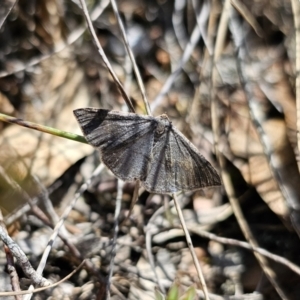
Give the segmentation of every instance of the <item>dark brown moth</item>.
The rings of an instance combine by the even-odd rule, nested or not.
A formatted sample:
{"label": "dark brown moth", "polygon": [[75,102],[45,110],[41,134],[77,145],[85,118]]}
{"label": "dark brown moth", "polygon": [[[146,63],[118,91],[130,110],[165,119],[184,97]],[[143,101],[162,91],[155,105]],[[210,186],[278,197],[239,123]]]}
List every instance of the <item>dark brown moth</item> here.
{"label": "dark brown moth", "polygon": [[195,190],[211,186],[217,186],[221,184],[220,178],[216,171],[206,159],[200,154],[195,146],[178,130],[172,124],[172,123],[165,114],[157,117],[148,116],[131,113],[93,108],[83,108],[74,110],[74,114],[88,143],[99,150],[102,162],[114,173],[116,177],[126,181],[133,181],[139,179],[146,190],[150,192],[163,194],[174,193],[178,191],[188,191]]}

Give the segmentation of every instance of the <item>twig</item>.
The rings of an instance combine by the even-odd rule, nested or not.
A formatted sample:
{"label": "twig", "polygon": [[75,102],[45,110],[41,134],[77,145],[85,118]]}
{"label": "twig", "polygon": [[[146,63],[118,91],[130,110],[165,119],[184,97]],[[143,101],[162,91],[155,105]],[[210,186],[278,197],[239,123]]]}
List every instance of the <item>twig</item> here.
{"label": "twig", "polygon": [[28,128],[53,135],[64,138],[83,143],[87,144],[87,142],[83,136],[64,131],[50,127],[41,125],[36,123],[25,121],[21,119],[13,117],[0,113],[0,121],[1,121],[22,126]]}
{"label": "twig", "polygon": [[192,227],[188,227],[189,231],[212,240],[216,241],[220,243],[229,245],[236,246],[252,251],[256,252],[272,260],[285,266],[297,274],[300,275],[300,267],[295,264],[287,259],[278,255],[272,253],[265,249],[258,247],[256,247],[252,245],[247,242],[241,241],[234,239],[230,238],[220,237],[212,233],[202,230],[197,229],[197,227],[191,226]]}
{"label": "twig", "polygon": [[[42,273],[46,264],[47,259],[57,236],[61,227],[65,221],[71,211],[79,198],[86,190],[92,183],[95,178],[101,173],[104,168],[104,164],[100,164],[93,173],[91,177],[80,187],[78,191],[75,195],[68,207],[66,207],[62,216],[61,217],[59,222],[57,223],[49,240],[46,249],[45,249],[39,265],[37,271],[40,275]],[[31,297],[31,295],[27,295],[24,300],[29,300]],[[33,288],[32,286],[28,289],[30,290]]]}
{"label": "twig", "polygon": [[[0,223],[0,237],[3,242],[9,249],[13,255],[17,260],[24,272],[26,276],[32,280],[34,284],[40,285],[44,286],[50,284],[47,279],[44,278],[35,271],[31,265],[26,255],[14,241],[10,238],[2,221]],[[6,182],[10,184],[13,188],[13,190],[18,191],[23,195],[24,195],[27,200],[30,198],[26,192],[22,190],[20,186],[15,182],[9,178],[9,177],[0,165],[0,173],[2,178],[5,178]],[[1,216],[2,219],[2,213]]]}
{"label": "twig", "polygon": [[[21,291],[19,277],[15,267],[14,260],[13,256],[9,249],[5,244],[4,247],[7,263],[7,268],[11,281],[12,290],[15,291]],[[16,295],[15,298],[17,300],[22,300],[22,298],[20,295]]]}
{"label": "twig", "polygon": [[131,61],[133,68],[137,81],[142,97],[146,110],[147,114],[151,116],[151,111],[149,103],[147,99],[145,88],[142,79],[137,65],[132,51],[128,41],[124,26],[118,10],[118,8],[115,0],[111,0],[111,4],[117,20],[122,36],[125,46],[126,49]]}
{"label": "twig", "polygon": [[214,56],[214,60],[215,64],[216,62],[222,53],[226,40],[227,32],[228,28],[229,12],[231,8],[230,0],[226,0],[223,5],[223,7],[218,28],[217,37],[215,43]]}
{"label": "twig", "polygon": [[0,223],[0,237],[3,242],[9,249],[21,267],[26,276],[31,279],[34,283],[40,286],[46,286],[50,284],[50,282],[39,274],[39,273],[34,270],[25,254],[21,249],[8,235],[6,231]]}
{"label": "twig", "polygon": [[296,80],[296,87],[295,91],[296,95],[297,115],[297,138],[298,150],[300,153],[300,5],[299,0],[291,0],[291,2],[293,13],[294,20],[295,34],[295,46],[296,66],[295,70]]}
{"label": "twig", "polygon": [[188,42],[187,34],[184,21],[184,16],[186,5],[186,1],[178,0],[174,2],[174,9],[172,15],[172,22],[174,30],[175,35],[177,39],[179,45],[181,49],[185,49],[186,46]]}
{"label": "twig", "polygon": [[[226,160],[224,156],[219,148],[219,135],[220,126],[218,117],[217,106],[217,101],[215,93],[216,79],[216,68],[214,67],[212,71],[211,82],[212,82],[211,95],[211,105],[212,127],[214,135],[215,146],[215,150],[221,169],[221,175],[226,192],[239,225],[245,237],[253,247],[258,247],[258,243],[253,235],[249,226],[245,219],[240,206],[233,187],[230,175],[227,171]],[[278,293],[283,299],[287,299],[283,291],[280,287],[277,282],[276,275],[273,271],[269,266],[266,258],[258,253],[254,253],[261,267],[264,271],[270,281]],[[219,35],[224,33],[224,28],[219,28],[217,38],[216,44],[220,45],[218,39],[224,40],[224,37]],[[218,57],[215,55],[213,58],[214,66],[216,62]],[[227,9],[222,12],[228,14],[229,12]],[[224,5],[224,6],[228,6],[227,0]],[[228,15],[227,17],[224,19],[228,19]]]}
{"label": "twig", "polygon": [[209,300],[209,296],[207,286],[197,257],[193,246],[191,238],[184,219],[180,205],[177,198],[175,194],[172,194],[177,212],[186,238],[187,244],[191,253],[195,267],[196,267],[197,272],[204,294],[206,300]]}
{"label": "twig", "polygon": [[[40,63],[48,59],[52,56],[62,51],[69,46],[78,40],[83,34],[86,30],[86,26],[82,25],[74,29],[66,39],[66,41],[60,42],[56,44],[54,50],[49,52],[48,54],[39,55],[27,61],[27,63],[21,63],[10,65],[10,70],[0,71],[0,78],[6,77],[15,73],[23,71]],[[109,0],[103,0],[97,5],[91,13],[91,19],[96,20],[100,16],[107,6],[109,4]]]}
{"label": "twig", "polygon": [[[10,181],[11,184],[14,183],[14,189],[18,189],[22,194],[25,198],[28,203],[29,203],[32,213],[43,222],[53,230],[55,224],[59,222],[59,217],[54,209],[51,201],[49,198],[48,192],[47,190],[36,177],[33,177],[34,183],[39,186],[40,190],[40,195],[38,196],[40,203],[44,205],[46,209],[51,218],[51,222],[47,215],[38,207],[24,190],[15,182]],[[74,256],[78,265],[84,259],[79,251],[74,244],[71,243],[68,238],[68,233],[63,224],[58,235],[60,238],[69,249]],[[86,260],[85,265],[86,269],[95,276],[101,281],[104,281],[101,275],[95,267],[90,260]]]}
{"label": "twig", "polygon": [[[9,248],[4,244],[4,248],[6,256],[7,263],[7,267],[9,275],[11,280],[11,284],[13,291],[21,291],[19,277],[16,270],[13,256]],[[0,224],[7,235],[8,235],[3,219],[2,211],[0,209]],[[18,295],[16,295],[15,298],[17,300],[22,300],[22,298]]]}
{"label": "twig", "polygon": [[156,271],[154,259],[152,252],[152,246],[151,240],[152,242],[152,236],[158,232],[158,229],[154,225],[154,221],[156,217],[164,212],[165,208],[163,206],[156,210],[155,212],[151,217],[146,227],[145,233],[146,235],[145,246],[146,244],[146,249],[148,256],[149,263],[154,274],[157,285],[158,284],[160,291],[164,293],[166,292],[164,287],[159,279],[158,275]]}
{"label": "twig", "polygon": [[81,186],[69,205],[65,209],[63,214],[60,219],[60,220],[56,225],[52,234],[48,242],[48,245],[43,254],[43,256],[40,263],[38,268],[38,272],[42,272],[46,263],[47,258],[49,254],[53,244],[58,234],[61,227],[78,200],[91,184],[96,177],[101,173],[104,168],[104,164],[100,164],[93,173],[91,177]]}
{"label": "twig", "polygon": [[130,209],[129,207],[128,213],[124,220],[122,222],[120,226],[123,226],[129,218],[132,212],[134,206],[138,200],[139,195],[140,181],[138,180],[136,180],[133,194],[132,199],[130,205]]}
{"label": "twig", "polygon": [[[56,214],[55,210],[52,207],[52,223],[48,217],[36,204],[37,201],[40,200],[40,202],[49,202],[48,206],[52,205],[51,200],[46,198],[48,198],[48,192],[36,178],[33,178],[35,184],[37,184],[41,190],[41,194],[35,198],[36,200],[32,200],[25,190],[22,189],[17,182],[16,182],[7,175],[0,166],[0,172],[2,177],[11,185],[13,190],[23,195],[26,200],[29,207],[27,211],[31,208],[32,213],[38,218],[46,225],[53,229],[54,229],[53,220],[57,219],[56,224],[59,220],[59,218]],[[60,232],[58,235],[68,248],[77,260],[78,263],[84,259],[79,251],[68,239],[66,233],[66,229],[64,232]],[[95,267],[90,260],[86,260],[85,266],[87,270],[99,279],[99,281],[104,281],[101,275]],[[116,288],[113,288],[113,291],[116,292]],[[23,212],[23,214],[27,212]]]}
{"label": "twig", "polygon": [[[289,215],[292,225],[300,238],[300,224],[299,199],[300,195],[299,191],[299,187],[297,183],[300,179],[299,170],[296,165],[296,160],[294,156],[294,152],[289,142],[284,142],[280,148],[277,147],[278,140],[275,141],[268,132],[268,124],[270,120],[270,116],[266,113],[265,98],[260,96],[258,91],[261,89],[262,69],[256,67],[257,61],[256,53],[250,52],[252,39],[249,41],[244,38],[246,36],[245,32],[250,30],[246,23],[241,23],[240,19],[235,10],[232,10],[230,25],[234,42],[238,56],[237,63],[237,69],[241,84],[243,88],[248,104],[250,118],[258,136],[269,164],[270,170],[278,189],[288,206],[290,211]],[[282,153],[285,153],[285,156],[291,156],[289,163],[282,157]],[[262,57],[259,61],[261,65],[265,65],[265,58]],[[293,177],[294,181],[289,180],[289,175]],[[266,62],[270,61],[266,58]],[[241,30],[242,27],[246,30]]]}
{"label": "twig", "polygon": [[243,17],[253,29],[259,37],[264,37],[264,33],[261,27],[255,18],[252,13],[242,1],[238,0],[230,0],[230,1],[232,5]]}
{"label": "twig", "polygon": [[[8,16],[13,8],[17,2],[16,0],[11,0],[9,1],[3,1],[2,4],[2,13],[3,15],[1,16],[0,25],[0,29],[1,29]],[[4,15],[3,13],[4,11]]]}
{"label": "twig", "polygon": [[[256,252],[272,260],[277,263],[281,264],[285,266],[300,276],[300,267],[295,264],[287,259],[281,256],[275,254],[263,248],[253,246],[247,242],[225,237],[220,237],[212,233],[199,228],[199,226],[195,226],[191,225],[192,226],[188,226],[188,230],[193,233],[205,238],[216,241],[220,243],[243,248],[251,251]],[[145,231],[146,235],[146,248],[150,263],[153,262],[154,269],[155,271],[154,261],[153,256],[151,252],[151,242],[152,236],[163,230],[167,231],[175,227],[173,226],[169,228],[164,228],[159,230],[154,224],[155,218],[164,213],[165,209],[164,207],[160,207],[151,217],[148,223]],[[156,281],[160,287],[161,283],[156,277]],[[164,292],[163,290],[160,291]]]}
{"label": "twig", "polygon": [[113,273],[114,264],[114,260],[116,253],[117,240],[119,229],[119,219],[121,208],[122,199],[124,182],[122,180],[118,179],[117,193],[114,220],[114,234],[112,243],[111,258],[110,262],[109,271],[106,287],[106,299],[110,300],[110,290],[111,280]]}
{"label": "twig", "polygon": [[85,262],[86,261],[82,261],[82,263],[74,270],[68,275],[61,280],[53,284],[51,284],[47,286],[35,289],[28,291],[10,292],[0,292],[0,297],[5,296],[25,295],[28,294],[37,293],[54,287],[57,286],[65,281],[71,277],[82,267]]}
{"label": "twig", "polygon": [[[29,198],[31,201],[31,203],[26,203],[21,206],[21,207],[16,209],[4,217],[4,221],[7,227],[8,226],[10,225],[22,216],[32,209],[32,207],[36,207],[36,204],[43,199],[43,194],[41,198],[39,197],[42,195],[38,195],[38,196],[32,198],[32,200],[29,196]],[[47,193],[48,195],[52,193],[56,188],[56,186],[54,185],[47,189]]]}
{"label": "twig", "polygon": [[119,80],[112,67],[107,57],[106,56],[104,51],[98,39],[96,34],[91,20],[84,0],[79,0],[81,4],[84,15],[86,19],[87,24],[91,34],[94,42],[100,55],[100,56],[112,77],[118,88],[121,94],[129,109],[133,112],[135,111],[129,96],[127,94],[123,86]]}
{"label": "twig", "polygon": [[196,24],[194,29],[191,35],[188,45],[187,45],[175,71],[170,75],[164,84],[160,92],[155,99],[151,104],[151,108],[153,112],[158,106],[159,106],[161,101],[166,94],[167,94],[175,80],[180,73],[183,68],[183,67],[190,57],[195,47],[201,36],[201,31],[198,25]]}
{"label": "twig", "polygon": [[212,4],[210,0],[203,1],[201,8],[201,11],[198,17],[197,14],[197,4],[200,5],[200,2],[196,0],[192,0],[192,4],[194,12],[196,17],[196,21],[200,29],[201,35],[201,36],[209,54],[212,55],[213,49],[212,42],[211,44],[211,39],[208,39],[208,36],[206,28],[207,21],[210,14],[212,10],[211,9]]}

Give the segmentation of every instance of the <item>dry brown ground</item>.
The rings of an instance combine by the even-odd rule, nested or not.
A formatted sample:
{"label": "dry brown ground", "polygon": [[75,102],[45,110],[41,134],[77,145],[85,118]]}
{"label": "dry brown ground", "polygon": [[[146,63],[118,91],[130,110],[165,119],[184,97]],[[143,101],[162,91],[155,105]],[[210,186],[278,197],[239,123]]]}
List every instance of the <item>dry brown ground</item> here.
{"label": "dry brown ground", "polygon": [[[266,259],[221,237],[244,241],[267,250],[299,265],[300,195],[299,150],[297,144],[297,77],[295,24],[299,1],[188,1],[165,1],[127,0],[118,2],[120,13],[126,26],[127,35],[136,58],[154,115],[166,113],[176,126],[191,140],[222,175],[223,186],[179,195],[183,211],[212,299],[300,299],[299,274],[275,260]],[[75,2],[54,0],[20,1],[6,0],[0,9],[0,112],[29,121],[80,134],[80,130],[72,112],[75,108],[91,106],[124,111],[126,106],[95,48],[80,8]],[[98,153],[90,146],[21,127],[0,122],[0,206],[8,232],[26,254],[36,269],[52,232],[45,219],[55,226],[81,186],[90,176],[99,163]],[[134,188],[134,183],[125,183],[120,195],[122,202],[111,286],[111,299],[154,299],[154,291],[158,284],[167,290],[175,280],[183,290],[194,284],[200,291],[199,281],[176,214],[168,196],[150,194],[143,189],[128,219]],[[119,181],[105,168],[78,200],[65,222],[63,232],[68,243],[58,237],[48,258],[43,275],[53,281],[58,281],[71,272],[85,257],[90,263],[57,287],[34,295],[32,299],[103,299],[107,277],[111,269],[114,216]],[[114,70],[130,95],[137,113],[146,114],[140,92],[124,47],[116,19],[109,2],[95,3],[90,0],[89,6],[98,38]],[[0,252],[0,291],[10,291],[12,283],[7,267],[8,262],[3,248]],[[156,276],[151,267],[149,253],[153,254]],[[161,91],[167,82],[172,83],[163,96]],[[16,264],[19,277],[24,277],[20,266]],[[185,52],[190,52],[185,63],[181,64]],[[28,197],[34,202],[28,206]]]}

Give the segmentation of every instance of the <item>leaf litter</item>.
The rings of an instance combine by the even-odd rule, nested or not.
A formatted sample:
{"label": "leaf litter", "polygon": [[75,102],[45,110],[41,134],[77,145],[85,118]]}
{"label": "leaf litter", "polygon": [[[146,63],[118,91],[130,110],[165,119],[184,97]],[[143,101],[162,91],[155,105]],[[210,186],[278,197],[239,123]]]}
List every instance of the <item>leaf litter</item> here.
{"label": "leaf litter", "polygon": [[[1,96],[7,99],[12,108],[1,110],[17,117],[73,132],[79,129],[71,111],[78,107],[98,106],[121,110],[123,102],[105,69],[100,67],[101,63],[92,44],[85,38],[67,46],[67,51],[53,55],[53,48],[84,23],[74,1],[57,2],[50,0],[46,2],[17,2],[1,28],[0,43],[1,76],[0,83]],[[270,163],[258,135],[254,136],[255,126],[249,114],[248,100],[240,83],[239,74],[233,68],[238,61],[232,37],[234,32],[226,26],[226,45],[217,63],[220,76],[216,90],[220,120],[221,148],[231,166],[229,172],[247,221],[258,238],[259,245],[299,264],[299,239],[289,221],[289,209],[275,178],[270,171]],[[250,53],[249,60],[256,60],[258,68],[248,82],[256,82],[260,89],[258,112],[269,124],[262,124],[269,139],[284,142],[280,147],[272,147],[271,155],[277,154],[280,162],[287,172],[283,173],[277,168],[285,187],[296,196],[298,184],[288,167],[298,161],[296,126],[297,113],[294,91],[294,79],[297,73],[293,70],[295,58],[294,29],[292,11],[289,1],[257,3],[244,1],[249,11],[258,19],[265,33],[265,39],[258,38],[251,28],[241,32]],[[154,256],[159,279],[168,289],[175,277],[183,288],[198,282],[191,270],[193,265],[188,254],[186,244],[172,208],[166,210],[169,197],[143,191],[126,223],[119,232],[112,286],[117,287],[119,294],[115,293],[111,298],[121,299],[120,294],[127,299],[153,299],[156,282],[145,249],[145,239],[153,240],[150,249]],[[259,285],[259,293],[246,294],[256,290],[263,271],[257,264],[251,252],[245,252],[238,247],[204,239],[196,232],[204,229],[221,237],[243,238],[224,193],[218,189],[206,189],[181,194],[180,199],[188,226],[194,230],[193,239],[213,297],[229,297],[279,299],[273,287],[266,281]],[[209,41],[219,20],[220,5],[212,2],[205,12],[205,7],[197,6],[200,2],[186,6],[174,6],[172,1],[165,1],[163,5],[153,1],[150,6],[144,1],[121,1],[120,8],[125,17],[127,30],[141,28],[134,50],[144,77],[147,93],[150,99],[154,99],[180,59],[193,26],[203,25],[204,38]],[[83,177],[87,178],[98,163],[98,155],[85,156],[92,152],[90,147],[47,137],[43,134],[34,136],[28,130],[4,124],[1,128],[1,158],[3,170],[10,179],[18,182],[22,174],[39,177],[44,185],[51,191],[50,196],[59,215],[63,212],[69,199],[74,195]],[[115,176],[105,170],[100,176],[99,183],[95,183],[78,202],[65,223],[66,228],[80,253],[92,261],[96,274],[85,270],[70,279],[67,284],[33,297],[37,300],[58,295],[67,299],[95,299],[101,289],[97,274],[107,274],[110,257],[113,217],[117,187]],[[158,107],[157,115],[166,112],[186,136],[209,158],[212,151],[210,76],[212,67],[204,43],[200,42],[174,84]],[[39,251],[47,240],[45,226],[32,212],[18,209],[18,219],[9,230],[13,238],[18,241],[35,267],[40,258]],[[105,9],[96,23],[99,36],[121,80],[127,80],[120,58],[125,58],[115,37],[118,30],[110,9]],[[74,255],[67,246],[56,242],[55,249],[47,260],[46,278],[60,278],[74,269]],[[0,182],[2,205],[11,214],[11,207],[24,200],[1,176]],[[272,268],[292,298],[298,293],[297,284],[299,278],[273,263]],[[121,219],[127,217],[134,184],[126,183],[123,189]],[[11,285],[8,273],[1,271],[1,290],[9,290]],[[133,79],[129,92],[133,99],[140,99],[140,93]],[[289,131],[282,140],[276,122]],[[5,253],[1,251],[1,269],[6,270]],[[137,100],[134,104],[136,111],[143,113],[141,101]],[[26,182],[19,185],[30,194],[31,186]],[[202,198],[211,203],[210,209],[203,209]],[[254,70],[244,63],[242,67],[252,75]],[[236,29],[243,30],[248,22],[240,16],[243,25]],[[202,19],[197,23],[194,17],[200,10]],[[295,154],[286,151],[291,145],[295,148]],[[83,74],[78,81],[73,78],[78,73]],[[186,122],[193,113],[194,122]],[[176,178],[171,187],[176,187]],[[9,146],[16,150],[5,150]],[[146,50],[144,40],[149,46]]]}

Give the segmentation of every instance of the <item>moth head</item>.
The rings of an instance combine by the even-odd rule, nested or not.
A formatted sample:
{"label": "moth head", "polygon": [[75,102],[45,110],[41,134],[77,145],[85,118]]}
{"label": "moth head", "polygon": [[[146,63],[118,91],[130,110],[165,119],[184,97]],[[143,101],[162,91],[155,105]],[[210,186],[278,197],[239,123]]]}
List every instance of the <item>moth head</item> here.
{"label": "moth head", "polygon": [[167,128],[171,126],[171,122],[166,114],[163,114],[156,118],[156,119],[158,122],[156,130],[157,134],[163,134]]}

